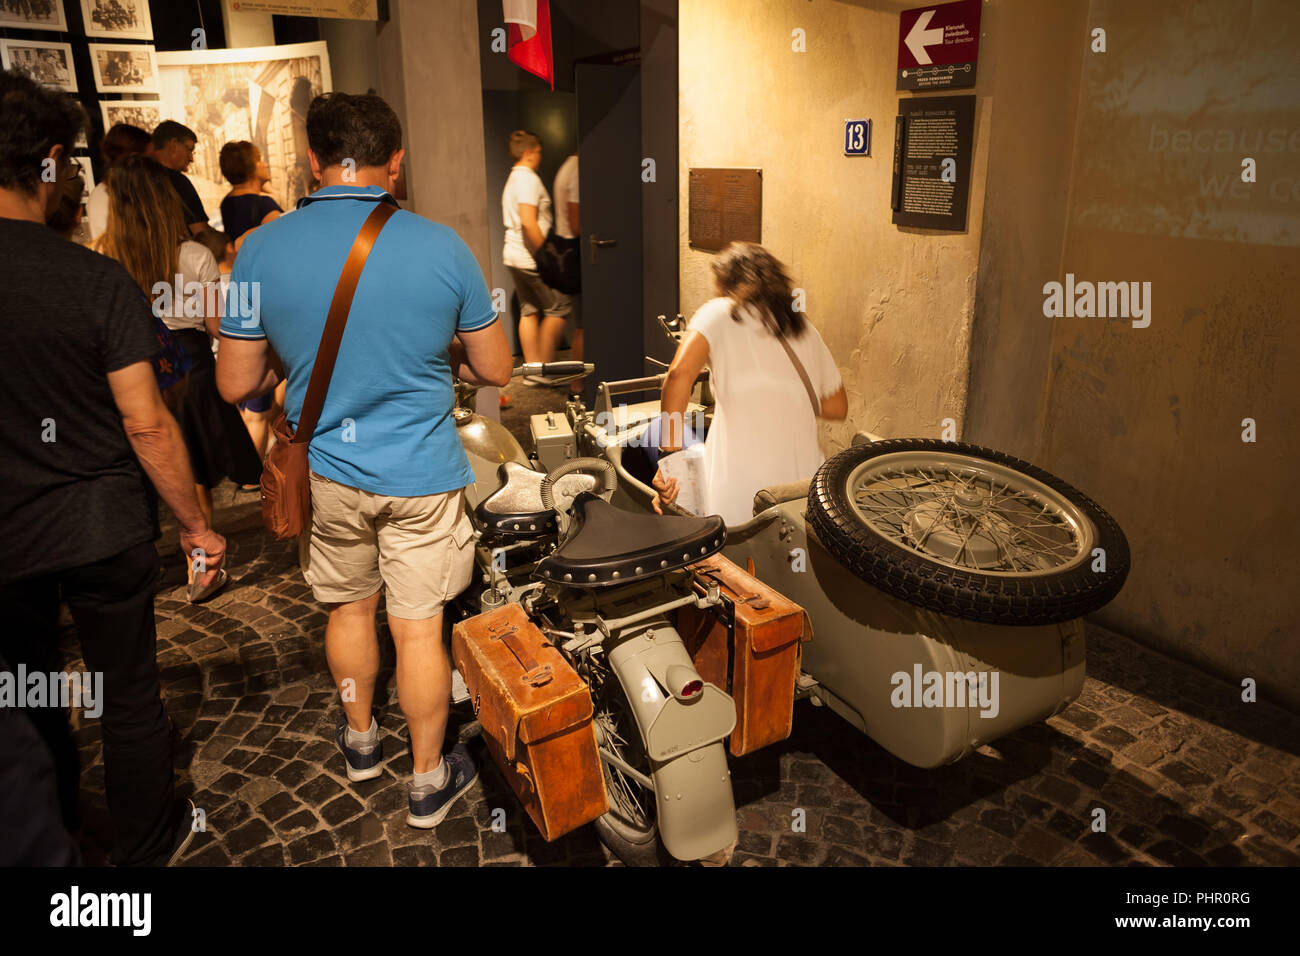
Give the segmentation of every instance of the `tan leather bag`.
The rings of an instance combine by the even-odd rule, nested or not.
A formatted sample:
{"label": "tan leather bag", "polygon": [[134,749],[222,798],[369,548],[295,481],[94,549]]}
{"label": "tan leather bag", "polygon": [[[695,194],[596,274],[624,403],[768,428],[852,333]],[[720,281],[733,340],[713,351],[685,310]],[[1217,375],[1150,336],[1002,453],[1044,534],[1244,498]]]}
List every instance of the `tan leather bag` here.
{"label": "tan leather bag", "polygon": [[803,609],[719,553],[690,566],[696,576],[696,589],[702,592],[709,582],[718,584],[725,601],[720,609],[702,610],[689,606],[677,610],[676,626],[699,674],[707,681],[725,689],[734,697],[738,720],[728,743],[731,754],[741,756],[787,738],[792,730],[795,685],[799,670],[801,641],[811,639],[811,629]]}
{"label": "tan leather bag", "polygon": [[297,429],[291,432],[286,413],[281,413],[272,426],[275,442],[265,461],[260,483],[263,521],[272,536],[280,540],[295,538],[311,527],[311,495],[308,450],[326,395],[357,284],[369,253],[380,232],[397,207],[386,201],[380,201],[368,216],[354,242],[337,283],[314,364]]}
{"label": "tan leather bag", "polygon": [[609,805],[593,727],[593,702],[586,684],[516,602],[455,624],[452,641],[453,661],[464,680],[491,756],[545,839],[551,841],[603,815]]}

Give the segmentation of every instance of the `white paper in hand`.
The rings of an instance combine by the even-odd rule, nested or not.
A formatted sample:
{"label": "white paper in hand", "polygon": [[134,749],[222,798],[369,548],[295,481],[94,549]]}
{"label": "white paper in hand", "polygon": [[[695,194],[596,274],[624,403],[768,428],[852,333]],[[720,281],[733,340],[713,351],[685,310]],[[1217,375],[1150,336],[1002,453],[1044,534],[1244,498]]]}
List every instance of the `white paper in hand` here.
{"label": "white paper in hand", "polygon": [[658,466],[665,479],[676,479],[678,486],[678,495],[675,501],[676,505],[694,514],[702,514],[704,505],[704,444],[698,444],[678,452],[663,456],[659,460]]}

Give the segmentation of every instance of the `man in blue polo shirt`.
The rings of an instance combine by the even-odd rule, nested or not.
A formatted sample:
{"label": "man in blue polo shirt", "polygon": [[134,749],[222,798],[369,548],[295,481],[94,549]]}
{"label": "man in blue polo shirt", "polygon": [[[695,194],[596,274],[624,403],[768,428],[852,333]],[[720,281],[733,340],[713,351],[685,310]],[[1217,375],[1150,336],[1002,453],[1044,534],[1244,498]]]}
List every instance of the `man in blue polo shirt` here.
{"label": "man in blue polo shirt", "polygon": [[[336,737],[353,782],[380,775],[382,752],[371,703],[380,659],[374,620],[381,588],[397,653],[397,692],[409,727],[415,775],[410,788],[408,824],[425,828],[437,825],[475,777],[475,766],[462,746],[441,754],[450,697],[450,668],[442,641],[442,605],[469,584],[473,560],[472,532],[462,493],[473,477],[453,420],[453,374],[472,383],[503,386],[509,379],[512,358],[477,262],[454,231],[404,210],[390,217],[369,254],[357,286],[327,394],[309,449],[314,519],[305,576],[318,600],[330,606],[325,653],[343,701]],[[307,116],[309,159],[322,188],[300,202],[297,209],[249,234],[235,260],[216,373],[225,400],[244,401],[275,387],[269,349],[280,357],[287,379],[286,412],[291,423],[298,421],[334,289],[353,242],[376,202],[389,202],[403,156],[400,121],[382,98],[334,93],[314,99]]]}

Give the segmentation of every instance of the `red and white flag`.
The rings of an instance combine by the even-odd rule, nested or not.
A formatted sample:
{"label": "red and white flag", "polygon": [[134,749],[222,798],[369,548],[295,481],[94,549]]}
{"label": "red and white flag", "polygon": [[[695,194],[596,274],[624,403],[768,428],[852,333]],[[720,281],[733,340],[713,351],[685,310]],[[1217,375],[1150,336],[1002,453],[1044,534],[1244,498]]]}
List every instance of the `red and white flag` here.
{"label": "red and white flag", "polygon": [[523,69],[545,80],[554,90],[554,70],[549,11],[549,0],[502,0],[508,40],[507,54],[511,61]]}

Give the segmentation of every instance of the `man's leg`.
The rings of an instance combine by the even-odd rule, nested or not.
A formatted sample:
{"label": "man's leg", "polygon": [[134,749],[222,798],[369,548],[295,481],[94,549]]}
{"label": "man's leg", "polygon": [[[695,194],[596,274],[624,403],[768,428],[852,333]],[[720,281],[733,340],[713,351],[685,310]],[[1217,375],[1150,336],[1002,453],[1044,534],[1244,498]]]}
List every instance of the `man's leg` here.
{"label": "man's leg", "polygon": [[[0,613],[6,625],[0,629],[0,657],[7,661],[7,669],[16,674],[19,664],[23,665],[28,673],[48,673],[61,670],[57,630],[59,599],[57,575],[46,575],[0,587]],[[26,715],[49,749],[54,765],[64,825],[73,832],[78,827],[79,761],[76,745],[71,735],[66,714],[61,707],[44,706],[25,710]]]}
{"label": "man's leg", "polygon": [[525,362],[539,362],[544,360],[540,357],[539,328],[537,312],[523,312],[520,318],[518,328],[520,346]]}
{"label": "man's leg", "polygon": [[370,730],[375,686],[380,658],[374,621],[383,580],[379,576],[374,496],[312,472],[310,476],[313,510],[304,576],[318,602],[331,605],[326,627],[325,646],[327,662],[340,694],[349,728],[359,735]]}
{"label": "man's leg", "polygon": [[103,742],[107,802],[114,829],[113,863],[120,865],[155,863],[171,854],[177,834],[171,739],[161,695],[156,656],[154,605],[159,563],[153,544],[147,541],[106,560],[64,573],[63,593],[77,625],[87,669],[92,675],[103,674],[101,730]]}
{"label": "man's leg", "polygon": [[432,617],[416,620],[402,619],[389,614],[388,620],[395,644],[397,660],[396,676],[399,701],[409,729],[415,774],[435,770],[440,763],[449,710],[451,681],[450,665],[442,639],[442,613]]}
{"label": "man's leg", "polygon": [[325,646],[327,662],[342,699],[342,706],[350,728],[358,733],[366,733],[371,727],[374,692],[380,661],[375,622],[379,596],[377,592],[369,597],[347,603],[334,605],[330,610],[326,629]]}
{"label": "man's leg", "polygon": [[540,341],[539,346],[542,356],[538,361],[547,362],[553,361],[561,343],[567,327],[567,321],[566,316],[546,315],[543,320],[539,335]]}

